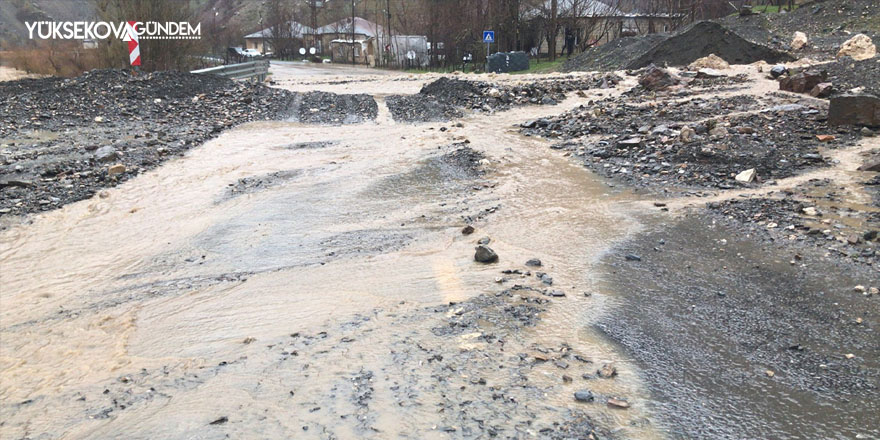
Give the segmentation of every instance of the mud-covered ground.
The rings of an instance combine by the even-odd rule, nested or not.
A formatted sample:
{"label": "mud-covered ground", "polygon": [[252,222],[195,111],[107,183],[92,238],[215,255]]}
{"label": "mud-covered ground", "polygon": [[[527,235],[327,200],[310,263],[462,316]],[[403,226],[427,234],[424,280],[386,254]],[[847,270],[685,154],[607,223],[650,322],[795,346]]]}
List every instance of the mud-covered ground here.
{"label": "mud-covered ground", "polygon": [[[874,416],[880,409],[880,344],[876,335],[880,319],[879,295],[868,296],[860,289],[879,285],[876,271],[826,255],[823,249],[794,249],[762,241],[736,224],[723,225],[700,211],[679,220],[669,220],[623,244],[604,259],[606,285],[616,293],[615,305],[598,326],[639,361],[654,393],[654,409],[661,415],[672,438],[872,438],[880,436],[880,421]],[[623,254],[640,256],[639,262],[621,258]]]}
{"label": "mud-covered ground", "polygon": [[310,123],[337,125],[375,119],[378,107],[372,97],[364,95],[342,95],[320,92],[302,94],[210,76],[175,72],[160,72],[137,76],[118,70],[98,70],[73,79],[53,78],[25,79],[0,83],[0,215],[17,215],[54,209],[69,203],[91,197],[102,189],[114,186],[179,155],[230,128],[248,121],[290,119]]}

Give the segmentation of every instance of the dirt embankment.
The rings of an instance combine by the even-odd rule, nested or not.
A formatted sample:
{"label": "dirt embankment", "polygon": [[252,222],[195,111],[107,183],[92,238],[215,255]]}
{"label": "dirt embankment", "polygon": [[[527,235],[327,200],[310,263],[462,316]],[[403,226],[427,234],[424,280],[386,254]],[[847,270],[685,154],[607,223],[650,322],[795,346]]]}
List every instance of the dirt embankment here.
{"label": "dirt embankment", "polygon": [[209,76],[177,72],[160,72],[137,76],[118,70],[99,70],[71,79],[54,78],[26,79],[0,83],[0,216],[24,214],[57,208],[65,204],[91,197],[103,188],[113,186],[180,154],[233,126],[255,120],[294,119],[309,123],[334,124],[353,123],[376,118],[377,108],[375,101],[367,95],[340,95],[318,92],[301,94]]}

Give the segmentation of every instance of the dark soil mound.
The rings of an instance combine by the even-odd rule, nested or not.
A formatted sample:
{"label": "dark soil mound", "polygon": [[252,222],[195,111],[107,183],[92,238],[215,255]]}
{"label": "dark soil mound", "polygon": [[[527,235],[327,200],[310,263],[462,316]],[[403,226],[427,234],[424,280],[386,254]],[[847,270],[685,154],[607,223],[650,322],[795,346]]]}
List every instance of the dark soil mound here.
{"label": "dark soil mound", "polygon": [[565,72],[580,71],[609,71],[625,69],[634,59],[649,50],[654,46],[667,38],[668,34],[649,34],[643,36],[619,38],[605,44],[589,49],[565,62],[561,70]]}
{"label": "dark soil mound", "polygon": [[642,68],[650,64],[679,66],[686,65],[700,58],[714,54],[733,64],[748,64],[762,60],[772,63],[795,60],[793,56],[747,40],[717,23],[705,21],[690,26],[681,32],[663,41],[625,66],[630,69]]}

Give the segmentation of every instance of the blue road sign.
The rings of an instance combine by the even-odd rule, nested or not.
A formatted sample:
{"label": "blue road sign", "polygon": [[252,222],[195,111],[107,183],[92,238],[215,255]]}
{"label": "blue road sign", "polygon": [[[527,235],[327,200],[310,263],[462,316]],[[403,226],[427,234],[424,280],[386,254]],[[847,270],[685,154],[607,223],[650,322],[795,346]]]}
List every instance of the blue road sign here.
{"label": "blue road sign", "polygon": [[493,43],[495,40],[495,32],[493,31],[483,31],[483,42],[486,43]]}

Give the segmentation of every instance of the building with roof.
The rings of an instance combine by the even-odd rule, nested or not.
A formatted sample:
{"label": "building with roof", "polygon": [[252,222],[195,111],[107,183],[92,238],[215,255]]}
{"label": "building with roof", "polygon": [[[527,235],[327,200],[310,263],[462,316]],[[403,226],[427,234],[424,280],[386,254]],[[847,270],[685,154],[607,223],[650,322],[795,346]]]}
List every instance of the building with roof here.
{"label": "building with roof", "polygon": [[[556,36],[556,47],[560,54],[584,50],[588,48],[606,43],[619,37],[671,31],[679,26],[684,16],[666,11],[641,11],[637,9],[629,9],[625,11],[620,8],[623,2],[592,0],[557,0],[557,18],[559,25],[559,31]],[[550,15],[550,0],[546,0],[543,4],[530,12],[529,18],[533,20],[548,20]],[[542,35],[539,52],[548,53],[548,35]],[[547,26],[538,26],[545,29]]]}
{"label": "building with roof", "polygon": [[[308,42],[307,35],[313,35],[314,31],[309,27],[295,21],[286,23],[287,29],[280,28],[277,26],[264,29],[244,36],[245,42],[245,49],[254,49],[263,54],[278,52],[276,47],[280,43],[293,47],[295,49],[306,46]],[[275,38],[273,34],[273,29],[281,29],[284,31],[279,33],[279,38]],[[279,40],[292,40],[290,41],[281,41]]]}

